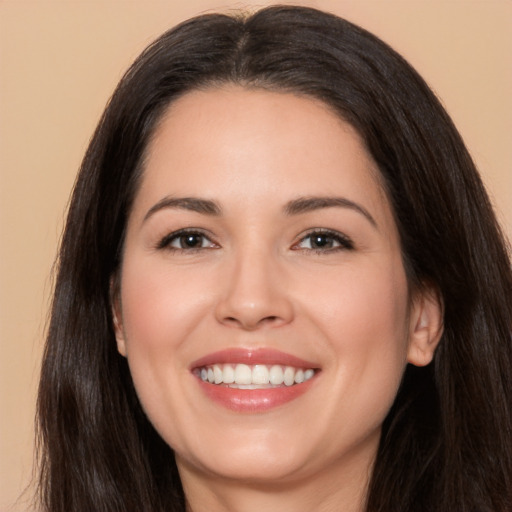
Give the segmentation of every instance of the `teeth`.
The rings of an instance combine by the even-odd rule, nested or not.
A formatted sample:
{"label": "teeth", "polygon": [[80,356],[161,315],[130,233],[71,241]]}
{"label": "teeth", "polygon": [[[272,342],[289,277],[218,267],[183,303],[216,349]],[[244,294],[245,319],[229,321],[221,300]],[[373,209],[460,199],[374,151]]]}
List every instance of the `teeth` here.
{"label": "teeth", "polygon": [[244,364],[238,364],[234,365],[228,364],[220,365],[216,364],[211,366],[200,368],[197,373],[203,381],[218,385],[223,384],[242,389],[253,389],[280,386],[291,386],[296,384],[300,384],[312,378],[315,374],[315,370],[276,365],[271,366],[263,365],[255,365],[251,366]]}
{"label": "teeth", "polygon": [[247,385],[252,383],[252,372],[250,367],[244,364],[238,364],[235,368],[235,383],[241,385]]}
{"label": "teeth", "polygon": [[284,383],[286,386],[290,386],[294,384],[295,373],[295,369],[292,367],[287,366],[285,369],[284,374]]}
{"label": "teeth", "polygon": [[284,381],[284,373],[282,367],[277,365],[275,365],[271,367],[269,374],[270,383],[273,385],[282,385]]}
{"label": "teeth", "polygon": [[213,367],[214,379],[215,384],[219,384],[223,382],[223,370],[217,365],[216,365]]}
{"label": "teeth", "polygon": [[223,382],[226,384],[231,384],[235,382],[235,373],[234,368],[230,365],[225,364],[223,367]]}
{"label": "teeth", "polygon": [[255,365],[252,370],[252,384],[259,384],[263,385],[265,384],[269,384],[269,372],[268,368],[264,365]]}

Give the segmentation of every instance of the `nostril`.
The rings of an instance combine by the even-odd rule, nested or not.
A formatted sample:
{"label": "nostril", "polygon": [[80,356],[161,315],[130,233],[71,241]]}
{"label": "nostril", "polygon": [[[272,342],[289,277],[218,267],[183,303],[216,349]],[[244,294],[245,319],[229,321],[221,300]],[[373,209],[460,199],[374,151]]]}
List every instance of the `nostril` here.
{"label": "nostril", "polygon": [[238,317],[229,316],[224,319],[224,322],[231,324],[235,324],[243,327],[247,329],[253,329],[268,323],[274,323],[278,322],[280,317],[275,315],[266,316],[258,320],[244,319],[236,318]]}
{"label": "nostril", "polygon": [[288,297],[269,288],[250,286],[245,288],[240,285],[227,293],[225,297],[220,297],[218,302],[215,307],[215,316],[217,320],[227,326],[253,330],[262,327],[277,327],[289,323],[293,317],[293,307]]}
{"label": "nostril", "polygon": [[275,324],[279,323],[280,319],[280,317],[275,315],[270,315],[262,318],[257,322],[256,326],[262,326],[268,324]]}

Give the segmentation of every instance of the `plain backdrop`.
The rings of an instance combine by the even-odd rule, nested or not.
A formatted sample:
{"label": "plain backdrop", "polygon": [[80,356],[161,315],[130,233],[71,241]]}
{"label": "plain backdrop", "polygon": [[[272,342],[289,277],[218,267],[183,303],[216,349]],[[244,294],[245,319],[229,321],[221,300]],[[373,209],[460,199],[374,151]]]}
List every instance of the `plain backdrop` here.
{"label": "plain backdrop", "polygon": [[[11,0],[0,2],[0,512],[32,510],[28,494],[17,499],[30,481],[32,472],[34,407],[48,302],[52,286],[51,271],[69,196],[82,155],[105,104],[124,71],[143,48],[162,32],[182,20],[202,12],[253,9],[273,2],[261,1],[254,3],[207,0],[128,1],[116,0],[88,1]],[[512,69],[511,60],[512,2],[483,0],[357,1],[318,0],[280,3],[299,3],[329,10],[369,29],[389,43],[411,62],[438,94],[461,132],[483,176],[508,236],[512,235],[512,138]]]}

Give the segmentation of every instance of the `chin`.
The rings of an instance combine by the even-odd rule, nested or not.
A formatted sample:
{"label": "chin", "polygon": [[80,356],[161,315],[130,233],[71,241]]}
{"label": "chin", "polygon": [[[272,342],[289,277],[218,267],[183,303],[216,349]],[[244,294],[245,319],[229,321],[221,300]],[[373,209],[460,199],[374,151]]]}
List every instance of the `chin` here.
{"label": "chin", "polygon": [[[196,472],[208,474],[212,477],[261,484],[268,484],[274,482],[292,481],[299,478],[307,472],[308,462],[311,458],[309,451],[300,440],[295,441],[293,436],[274,435],[268,432],[257,436],[246,432],[240,436],[232,435],[226,436],[225,442],[218,438],[211,443],[201,447],[197,447],[187,453],[176,453],[178,466],[183,465]],[[302,446],[299,452],[296,446]]]}
{"label": "chin", "polygon": [[177,456],[178,465],[183,464],[190,467],[194,466],[195,471],[210,475],[211,478],[244,483],[249,483],[256,486],[271,486],[277,483],[293,482],[305,477],[307,472],[303,463],[282,456],[280,457],[263,454],[249,459],[241,457],[215,462],[209,460],[201,461],[195,461],[199,464],[192,463],[184,460]]}

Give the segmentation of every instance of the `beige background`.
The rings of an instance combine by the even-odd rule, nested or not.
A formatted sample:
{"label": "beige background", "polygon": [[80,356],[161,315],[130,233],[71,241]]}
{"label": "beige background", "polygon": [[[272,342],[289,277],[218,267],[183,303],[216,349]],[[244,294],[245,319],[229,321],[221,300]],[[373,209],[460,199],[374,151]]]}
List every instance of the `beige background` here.
{"label": "beige background", "polygon": [[[207,10],[228,10],[252,5],[250,3],[208,0],[169,1],[35,1],[0,1],[0,430],[0,512],[31,510],[24,498],[14,503],[31,476],[34,404],[48,296],[51,286],[50,273],[69,193],[82,155],[106,101],[125,68],[151,40],[178,21]],[[439,95],[458,126],[484,177],[509,237],[512,233],[512,156],[510,135],[512,131],[512,68],[511,63],[512,1],[432,1],[319,1],[298,2],[328,9],[376,33],[403,54],[427,80]],[[261,6],[271,2],[260,1],[251,6]]]}

